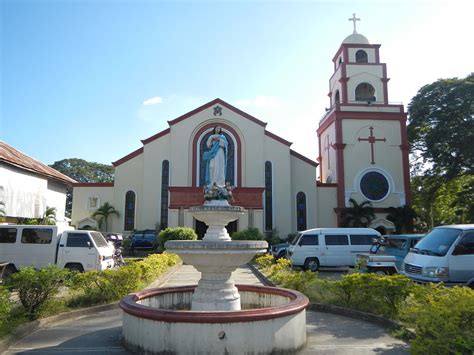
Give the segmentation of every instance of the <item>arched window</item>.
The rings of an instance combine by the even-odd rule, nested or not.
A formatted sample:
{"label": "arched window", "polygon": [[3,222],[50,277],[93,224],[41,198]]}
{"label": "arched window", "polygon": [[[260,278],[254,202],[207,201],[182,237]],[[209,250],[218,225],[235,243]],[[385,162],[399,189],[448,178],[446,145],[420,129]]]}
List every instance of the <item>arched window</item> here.
{"label": "arched window", "polygon": [[[235,176],[236,169],[235,162],[235,152],[236,148],[234,144],[234,140],[230,134],[223,129],[222,134],[226,137],[228,144],[227,149],[226,170],[226,174],[225,181],[230,183],[232,186],[236,185]],[[199,158],[201,162],[199,172],[199,186],[204,186],[205,184],[206,167],[203,163],[202,157],[204,152],[208,150],[206,144],[209,136],[213,134],[213,129],[211,129],[201,137],[201,140],[199,146]]]}
{"label": "arched window", "polygon": [[342,63],[342,57],[339,57],[339,61],[338,64],[341,65]]}
{"label": "arched window", "polygon": [[307,225],[306,204],[306,198],[305,193],[301,192],[297,192],[299,193],[296,196],[296,205],[297,225],[297,229],[298,231],[302,231],[307,229]]}
{"label": "arched window", "polygon": [[265,161],[265,193],[264,197],[265,201],[265,230],[270,231],[273,229],[273,200],[272,196],[273,192],[272,171],[272,163],[269,161]]}
{"label": "arched window", "polygon": [[127,191],[126,195],[125,196],[125,207],[124,226],[124,230],[126,231],[130,231],[134,230],[135,212],[135,201],[136,199],[135,192],[131,191]]}
{"label": "arched window", "polygon": [[368,58],[367,53],[363,50],[358,50],[355,55],[356,59],[356,63],[368,63]]}
{"label": "arched window", "polygon": [[161,202],[160,209],[161,207],[160,222],[160,229],[164,229],[168,227],[168,198],[169,194],[168,190],[169,184],[169,161],[165,159],[162,163],[161,187]]}
{"label": "arched window", "polygon": [[371,84],[367,83],[361,83],[356,87],[355,92],[355,100],[358,101],[371,102],[376,101],[375,93],[375,89],[374,88]]}
{"label": "arched window", "polygon": [[335,94],[335,100],[334,98],[335,103],[339,103],[340,101],[340,94],[338,89]]}

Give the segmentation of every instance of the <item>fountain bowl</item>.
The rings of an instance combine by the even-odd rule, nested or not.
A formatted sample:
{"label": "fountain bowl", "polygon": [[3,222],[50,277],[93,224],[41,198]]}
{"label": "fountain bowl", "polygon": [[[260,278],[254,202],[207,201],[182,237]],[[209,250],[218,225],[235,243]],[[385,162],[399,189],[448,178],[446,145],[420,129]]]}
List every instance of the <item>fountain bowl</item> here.
{"label": "fountain bowl", "polygon": [[133,351],[152,354],[249,354],[292,353],[304,347],[306,340],[306,308],[309,303],[308,298],[297,291],[279,288],[253,285],[236,285],[241,296],[242,310],[236,311],[191,311],[192,296],[196,286],[183,286],[146,290],[126,296],[119,304],[124,313],[123,322],[123,339],[126,347]]}

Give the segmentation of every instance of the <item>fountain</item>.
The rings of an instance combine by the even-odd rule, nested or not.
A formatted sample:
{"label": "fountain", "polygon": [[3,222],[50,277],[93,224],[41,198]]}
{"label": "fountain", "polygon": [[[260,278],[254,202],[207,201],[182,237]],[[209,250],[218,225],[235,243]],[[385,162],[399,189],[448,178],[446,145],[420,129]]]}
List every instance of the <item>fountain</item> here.
{"label": "fountain", "polygon": [[[306,318],[305,309],[309,301],[305,296],[296,291],[272,287],[243,285],[235,285],[231,278],[232,272],[238,267],[247,263],[258,253],[266,252],[268,244],[264,241],[232,241],[225,227],[230,222],[237,220],[245,212],[242,207],[232,206],[227,202],[232,199],[232,188],[222,182],[223,178],[213,176],[211,163],[210,171],[211,179],[203,191],[206,201],[202,206],[191,207],[190,212],[197,220],[203,221],[209,228],[201,241],[168,241],[165,245],[167,251],[178,254],[185,263],[192,265],[202,274],[197,286],[188,286],[164,288],[147,290],[129,295],[122,299],[119,306],[124,310],[123,323],[123,341],[129,349],[143,353],[189,354],[262,354],[278,352],[293,352],[303,347],[306,341]],[[219,151],[210,158],[218,159]],[[224,175],[225,167],[220,171],[220,175]],[[226,145],[220,140],[221,147]]]}

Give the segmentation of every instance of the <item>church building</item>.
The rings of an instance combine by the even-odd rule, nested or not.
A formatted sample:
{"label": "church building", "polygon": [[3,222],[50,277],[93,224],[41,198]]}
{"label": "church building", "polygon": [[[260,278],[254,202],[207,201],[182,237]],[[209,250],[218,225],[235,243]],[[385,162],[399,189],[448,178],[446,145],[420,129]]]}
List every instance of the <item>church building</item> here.
{"label": "church building", "polygon": [[[399,207],[410,203],[408,148],[406,129],[407,116],[402,105],[389,104],[387,68],[385,63],[380,62],[379,44],[370,44],[366,37],[356,32],[354,16],[354,32],[343,41],[333,58],[334,68],[329,84],[330,107],[320,122],[316,133],[319,141],[318,163],[291,149],[291,142],[267,130],[267,124],[220,99],[216,99],[168,122],[169,127],[141,141],[142,147],[114,162],[115,178],[114,183],[74,184],[72,224],[79,228],[86,226],[97,227],[90,215],[105,202],[109,202],[121,215],[109,219],[109,231],[128,233],[134,230],[182,226],[192,227],[202,236],[206,227],[190,215],[189,208],[204,203],[205,168],[202,158],[206,142],[216,126],[220,127],[228,143],[226,181],[235,186],[232,205],[245,207],[246,212],[239,220],[228,225],[229,233],[251,227],[257,227],[263,232],[277,229],[281,237],[302,230],[318,227],[336,227],[343,223],[340,212],[347,207],[351,207],[350,198],[358,202],[370,201],[377,215],[371,226],[386,232],[394,229],[393,223],[386,219],[387,207]],[[318,168],[320,179],[316,179]]]}

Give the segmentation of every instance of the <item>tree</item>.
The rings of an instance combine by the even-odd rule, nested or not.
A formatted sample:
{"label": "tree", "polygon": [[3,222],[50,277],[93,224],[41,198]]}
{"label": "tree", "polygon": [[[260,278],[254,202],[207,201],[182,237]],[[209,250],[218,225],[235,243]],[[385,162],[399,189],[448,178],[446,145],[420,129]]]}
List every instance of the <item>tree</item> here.
{"label": "tree", "polygon": [[[114,170],[113,166],[109,165],[86,161],[82,159],[73,158],[69,159],[65,159],[58,161],[49,166],[80,183],[87,183],[110,182],[114,182]],[[72,188],[68,188],[66,198],[66,215],[70,216],[72,208]]]}
{"label": "tree", "polygon": [[119,213],[115,209],[109,202],[105,202],[102,206],[99,207],[96,211],[92,213],[92,217],[97,219],[99,224],[99,228],[103,228],[102,227],[103,222],[105,225],[105,232],[109,231],[108,230],[108,218],[113,215],[119,217]]}
{"label": "tree", "polygon": [[460,223],[474,223],[474,175],[464,174],[449,180],[443,177],[430,175],[413,177],[411,181],[413,202],[413,208],[417,213],[421,222],[427,226],[423,229],[430,229],[438,225]]}
{"label": "tree", "polygon": [[43,217],[40,224],[47,225],[54,225],[56,222],[56,208],[54,207],[46,207],[46,209],[43,215]]}
{"label": "tree", "polygon": [[474,174],[474,151],[472,143],[474,139],[474,72],[464,79],[453,78],[449,79],[441,79],[431,84],[423,86],[409,104],[408,109],[409,118],[408,133],[412,153],[418,153],[425,166],[429,165],[432,172],[436,175],[444,176],[449,179],[464,173]]}
{"label": "tree", "polygon": [[371,202],[365,201],[359,204],[352,198],[348,201],[352,204],[352,207],[347,207],[342,210],[343,225],[349,227],[367,227],[370,225],[371,221],[375,219],[375,215],[372,206]]}
{"label": "tree", "polygon": [[64,159],[56,162],[49,166],[53,168],[75,180],[81,183],[113,182],[114,178],[114,172],[113,167],[109,165],[86,161],[82,159],[73,158],[69,159]]}
{"label": "tree", "polygon": [[395,224],[396,229],[396,233],[402,234],[407,233],[412,233],[414,229],[414,222],[417,217],[416,213],[412,207],[407,205],[399,207],[389,207],[388,212],[387,219]]}

